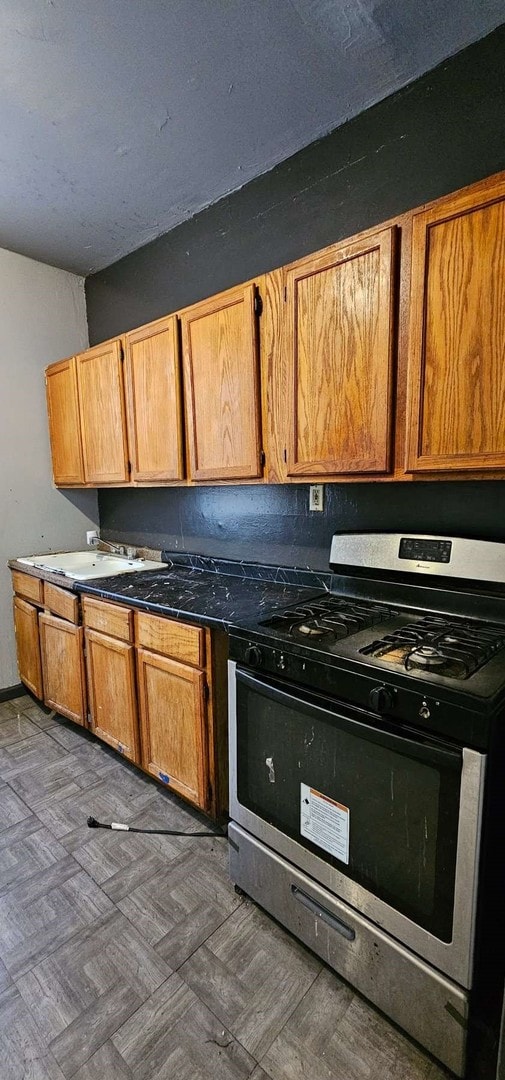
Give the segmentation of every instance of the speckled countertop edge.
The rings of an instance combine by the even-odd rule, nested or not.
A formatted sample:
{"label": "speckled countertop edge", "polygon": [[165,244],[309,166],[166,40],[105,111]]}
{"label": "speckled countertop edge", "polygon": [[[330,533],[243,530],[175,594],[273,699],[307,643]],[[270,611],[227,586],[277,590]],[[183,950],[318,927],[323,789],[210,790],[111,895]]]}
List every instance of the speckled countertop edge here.
{"label": "speckled countertop edge", "polygon": [[[75,579],[68,578],[64,575],[46,570],[42,570],[20,561],[15,557],[8,560],[7,564],[10,569],[18,571],[48,582],[70,591],[77,591],[74,587],[77,583]],[[161,551],[148,548],[137,548],[138,557],[155,561],[164,561]],[[54,552],[45,552],[40,554],[64,554],[68,553],[68,549],[61,549]],[[99,545],[96,550],[108,551],[108,548]],[[22,557],[32,557],[30,554]]]}
{"label": "speckled countertop edge", "polygon": [[79,581],[23,564],[16,559],[9,560],[10,568],[50,582],[67,590],[131,606],[136,609],[225,630],[248,623],[256,616],[317,595],[329,587],[330,573],[313,572],[306,568],[279,567],[199,556],[143,549],[138,555],[167,562],[167,570],[145,570],[108,578]]}
{"label": "speckled countertop edge", "polygon": [[21,562],[16,559],[12,559],[8,561],[8,568],[48,582],[70,591],[74,591],[74,580],[66,577],[64,575],[53,573],[49,571],[39,569]]}

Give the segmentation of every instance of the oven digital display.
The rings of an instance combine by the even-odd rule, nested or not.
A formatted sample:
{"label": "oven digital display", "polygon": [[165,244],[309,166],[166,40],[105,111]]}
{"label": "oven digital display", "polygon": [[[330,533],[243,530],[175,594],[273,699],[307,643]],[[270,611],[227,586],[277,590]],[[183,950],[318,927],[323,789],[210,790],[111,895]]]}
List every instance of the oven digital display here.
{"label": "oven digital display", "polygon": [[450,563],[452,543],[450,540],[441,540],[406,538],[401,538],[399,550],[399,558],[404,559],[424,562],[441,563]]}

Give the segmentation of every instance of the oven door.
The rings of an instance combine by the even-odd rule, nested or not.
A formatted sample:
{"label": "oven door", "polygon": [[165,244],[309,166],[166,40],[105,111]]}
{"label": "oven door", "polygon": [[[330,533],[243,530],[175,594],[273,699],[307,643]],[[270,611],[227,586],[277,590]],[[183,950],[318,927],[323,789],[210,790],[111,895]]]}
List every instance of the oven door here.
{"label": "oven door", "polygon": [[376,727],[368,714],[268,677],[258,678],[230,661],[230,813],[233,820],[467,989],[471,984],[477,877],[485,756],[470,749],[460,749],[383,721]]}

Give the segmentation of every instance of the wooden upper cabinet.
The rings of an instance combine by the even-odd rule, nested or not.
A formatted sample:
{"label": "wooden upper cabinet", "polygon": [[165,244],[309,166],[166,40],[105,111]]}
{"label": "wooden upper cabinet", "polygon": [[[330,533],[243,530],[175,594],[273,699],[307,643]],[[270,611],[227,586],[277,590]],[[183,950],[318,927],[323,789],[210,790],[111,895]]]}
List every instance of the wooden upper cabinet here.
{"label": "wooden upper cabinet", "polygon": [[468,192],[449,198],[428,211],[413,216],[411,310],[409,349],[409,408],[406,470],[411,471],[481,470],[505,468],[505,184],[494,181],[483,193]]}
{"label": "wooden upper cabinet", "polygon": [[132,479],[139,481],[160,481],[181,480],[184,476],[180,363],[177,318],[172,316],[127,334],[125,340],[125,373],[128,429],[131,457]]}
{"label": "wooden upper cabinet", "polygon": [[84,477],[80,427],[76,367],[75,357],[51,365],[46,370],[46,391],[51,451],[54,483],[61,486],[84,484]]}
{"label": "wooden upper cabinet", "polygon": [[115,340],[90,349],[76,357],[84,467],[84,476],[87,483],[95,484],[128,482],[129,477],[121,346],[120,341]]}
{"label": "wooden upper cabinet", "polygon": [[340,475],[386,473],[390,468],[393,393],[394,229],[388,228],[355,242],[332,246],[285,269],[286,318],[283,331],[285,367],[285,401],[279,403],[279,421],[284,416],[286,476],[291,477],[335,477]]}
{"label": "wooden upper cabinet", "polygon": [[185,395],[187,414],[187,438],[191,478],[195,480],[223,480],[254,479],[262,476],[258,320],[255,308],[256,286],[249,284],[226,292],[181,313]]}

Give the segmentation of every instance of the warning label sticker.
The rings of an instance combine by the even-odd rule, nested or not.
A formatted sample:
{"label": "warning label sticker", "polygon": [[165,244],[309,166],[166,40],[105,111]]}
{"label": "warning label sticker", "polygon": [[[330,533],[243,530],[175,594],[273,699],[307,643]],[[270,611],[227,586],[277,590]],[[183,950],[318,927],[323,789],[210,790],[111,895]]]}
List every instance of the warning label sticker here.
{"label": "warning label sticker", "polygon": [[300,831],[303,836],[346,864],[349,862],[349,845],[350,809],[307,785],[301,783],[301,818]]}

